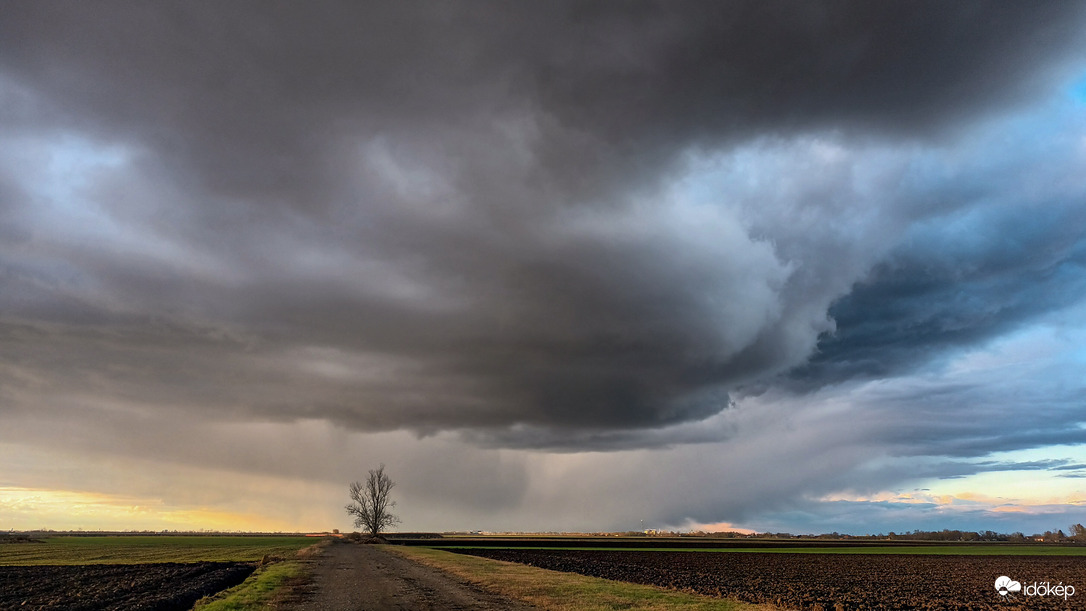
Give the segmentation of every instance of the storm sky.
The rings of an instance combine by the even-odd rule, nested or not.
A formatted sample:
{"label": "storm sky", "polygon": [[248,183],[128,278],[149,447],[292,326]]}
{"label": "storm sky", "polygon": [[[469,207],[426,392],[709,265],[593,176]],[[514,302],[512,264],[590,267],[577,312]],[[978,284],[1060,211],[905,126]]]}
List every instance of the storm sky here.
{"label": "storm sky", "polygon": [[773,531],[873,533],[935,527],[1037,532],[1068,527],[1086,503],[1086,52],[1086,4],[1071,2],[755,2],[6,2],[0,19],[0,528],[224,528],[250,530],[348,529],[346,484],[385,462],[406,530],[610,530],[731,527]]}

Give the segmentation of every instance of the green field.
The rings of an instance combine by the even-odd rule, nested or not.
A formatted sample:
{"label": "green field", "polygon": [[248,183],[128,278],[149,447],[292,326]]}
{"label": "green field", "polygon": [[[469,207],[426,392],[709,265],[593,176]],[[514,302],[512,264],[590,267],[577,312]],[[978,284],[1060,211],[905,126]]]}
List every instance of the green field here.
{"label": "green field", "polygon": [[586,551],[631,552],[687,552],[786,553],[821,554],[877,554],[914,555],[985,555],[1008,556],[1086,556],[1086,547],[1080,546],[980,544],[967,544],[949,545],[896,546],[818,547],[803,547],[799,544],[794,547],[760,548],[742,548],[738,547],[718,548],[660,547],[545,547],[527,545],[491,546],[452,545],[432,546],[438,549],[454,550],[487,549]]}
{"label": "green field", "polygon": [[9,543],[0,545],[0,566],[104,564],[132,564],[165,562],[240,561],[258,561],[265,556],[280,557],[292,556],[299,550],[318,542],[317,538],[294,536],[188,536],[153,535],[149,536],[60,536],[43,538],[41,543]]}

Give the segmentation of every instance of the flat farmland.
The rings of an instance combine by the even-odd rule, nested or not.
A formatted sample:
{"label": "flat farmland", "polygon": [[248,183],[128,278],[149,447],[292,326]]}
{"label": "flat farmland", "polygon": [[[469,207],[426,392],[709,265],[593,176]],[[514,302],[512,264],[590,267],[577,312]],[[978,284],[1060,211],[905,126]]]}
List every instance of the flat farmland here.
{"label": "flat farmland", "polygon": [[188,610],[200,598],[241,583],[255,570],[261,558],[294,556],[299,549],[315,543],[314,538],[273,536],[60,536],[29,542],[0,544],[0,609],[67,609],[75,611],[94,611],[108,609],[138,609],[160,611]]}
{"label": "flat farmland", "polygon": [[264,556],[286,556],[316,542],[315,538],[296,536],[181,536],[164,535],[126,536],[67,536],[47,537],[34,542],[0,544],[0,566],[112,564],[127,564],[173,562],[240,562],[259,561]]}
{"label": "flat farmland", "polygon": [[1086,546],[998,542],[979,542],[967,543],[932,541],[875,540],[747,539],[723,539],[688,537],[578,536],[463,536],[455,535],[435,539],[407,538],[396,541],[403,544],[445,548],[558,549],[579,550],[584,549],[644,551],[717,551],[778,553],[901,554],[974,555],[1086,555]]}
{"label": "flat farmland", "polygon": [[[1080,554],[1013,555],[994,545],[1005,553],[985,554],[964,551],[974,546],[942,546],[947,553],[908,554],[897,548],[895,553],[865,553],[848,549],[791,551],[661,551],[641,549],[558,549],[444,548],[450,551],[614,580],[653,585],[755,603],[766,603],[787,609],[950,609],[954,610],[1025,609],[1086,609],[1086,559]],[[994,588],[995,579],[1006,574],[1023,585],[1023,591],[1002,596]],[[1029,585],[1041,586],[1045,593],[1027,595]],[[1065,597],[1049,590],[1061,585],[1060,593],[1067,594],[1071,585],[1075,593]],[[1035,551],[1048,551],[1054,548],[1034,547]]]}

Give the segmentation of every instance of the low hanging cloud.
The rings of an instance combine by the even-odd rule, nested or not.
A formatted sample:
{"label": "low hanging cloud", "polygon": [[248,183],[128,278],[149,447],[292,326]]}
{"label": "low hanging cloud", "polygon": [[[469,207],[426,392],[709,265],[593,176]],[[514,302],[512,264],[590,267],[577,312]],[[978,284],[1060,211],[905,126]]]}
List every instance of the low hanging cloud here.
{"label": "low hanging cloud", "polygon": [[916,153],[900,163],[902,187],[895,194],[905,205],[894,206],[901,213],[913,215],[863,275],[828,308],[837,330],[821,339],[818,350],[808,362],[789,373],[789,383],[802,390],[855,378],[874,379],[910,374],[925,367],[943,364],[968,350],[1023,329],[1050,314],[1071,308],[1086,298],[1086,215],[1081,204],[1086,184],[1078,170],[1086,161],[1082,135],[1086,130],[1078,102],[1064,99],[1023,115],[984,126],[953,148]]}
{"label": "low hanging cloud", "polygon": [[[0,392],[9,413],[61,417],[76,410],[245,422],[323,419],[361,431],[461,431],[479,444],[584,447],[668,443],[652,431],[705,420],[741,396],[781,385],[804,392],[849,379],[911,371],[953,347],[976,344],[1083,296],[1081,186],[1070,177],[1083,152],[1071,141],[1044,153],[1064,182],[989,211],[991,191],[945,192],[939,186],[1031,171],[1006,152],[946,176],[924,171],[925,155],[948,161],[999,116],[1027,112],[1034,94],[1061,86],[1082,56],[1082,6],[942,3],[878,7],[863,3],[629,3],[610,5],[556,2],[529,6],[372,4],[329,12],[297,4],[24,4],[10,8],[0,29],[0,125],[10,136],[0,149]],[[993,232],[990,240],[965,244],[939,226],[946,219]],[[1031,229],[1009,254],[1000,245],[1027,220]]]}

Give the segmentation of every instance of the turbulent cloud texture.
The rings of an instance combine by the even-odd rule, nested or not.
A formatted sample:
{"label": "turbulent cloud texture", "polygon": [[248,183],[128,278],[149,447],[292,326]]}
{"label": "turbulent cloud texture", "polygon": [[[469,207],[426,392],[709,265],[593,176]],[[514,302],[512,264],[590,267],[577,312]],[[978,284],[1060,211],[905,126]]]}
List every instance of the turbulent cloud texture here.
{"label": "turbulent cloud texture", "polygon": [[[1001,403],[969,430],[940,433],[898,423],[962,416],[962,398],[979,396],[985,381],[931,383],[993,344],[1034,327],[1080,329],[1073,312],[1086,296],[1086,130],[1078,88],[1086,71],[1084,8],[1080,3],[900,2],[725,2],[360,3],[351,5],[275,2],[11,2],[0,19],[0,412],[1,440],[46,444],[47,430],[98,431],[86,451],[122,446],[134,456],[153,452],[164,431],[191,422],[256,427],[323,421],[352,432],[449,436],[478,449],[628,450],[720,442],[737,449],[768,424],[728,406],[780,415],[847,397],[853,424],[872,417],[871,445],[857,437],[811,468],[810,495],[834,493],[879,444],[904,444],[900,455],[969,457],[1044,444],[998,425],[1021,409]],[[737,507],[716,496],[658,512],[669,523],[744,518],[792,485],[794,499],[808,487],[766,479]],[[1073,386],[1034,398],[1071,443],[1081,443]],[[896,391],[868,404],[869,384],[888,384]],[[527,488],[495,504],[529,502]],[[1047,372],[1064,372],[1068,361],[1046,361]],[[901,481],[906,475],[881,472],[873,481]],[[952,394],[941,413],[928,398]],[[826,452],[796,439],[797,452]]]}

